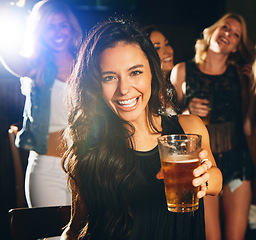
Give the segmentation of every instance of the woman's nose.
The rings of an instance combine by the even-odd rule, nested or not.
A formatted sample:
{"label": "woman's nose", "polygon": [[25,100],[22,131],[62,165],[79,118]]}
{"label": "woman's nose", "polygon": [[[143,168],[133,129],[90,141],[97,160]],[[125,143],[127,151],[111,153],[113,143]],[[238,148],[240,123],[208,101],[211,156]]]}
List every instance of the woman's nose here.
{"label": "woman's nose", "polygon": [[231,30],[230,29],[226,29],[225,32],[226,35],[229,36],[230,36]]}
{"label": "woman's nose", "polygon": [[131,85],[129,79],[126,77],[121,77],[119,80],[119,90],[122,95],[123,95],[127,94],[130,90]]}

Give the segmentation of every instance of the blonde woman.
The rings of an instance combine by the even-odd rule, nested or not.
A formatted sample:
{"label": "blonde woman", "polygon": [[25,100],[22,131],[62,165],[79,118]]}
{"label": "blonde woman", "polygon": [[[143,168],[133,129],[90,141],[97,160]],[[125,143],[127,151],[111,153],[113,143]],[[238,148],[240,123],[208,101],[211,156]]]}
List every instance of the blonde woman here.
{"label": "blonde woman", "polygon": [[[171,81],[177,92],[178,100],[183,106],[183,112],[195,114],[201,117],[205,117],[210,113],[210,122],[207,126],[209,131],[211,146],[217,165],[221,170],[223,175],[223,187],[222,196],[225,236],[225,240],[240,240],[244,239],[246,230],[249,209],[251,198],[251,187],[250,182],[252,178],[253,170],[253,164],[247,144],[243,129],[242,103],[241,96],[241,85],[239,74],[241,67],[253,60],[254,49],[248,39],[245,21],[240,15],[236,14],[228,13],[215,23],[203,31],[203,38],[196,41],[196,54],[194,60],[177,64],[172,70]],[[221,232],[219,210],[219,197],[210,197],[206,196],[205,201],[206,235],[208,240],[212,239],[217,240],[221,239]]]}
{"label": "blonde woman", "polygon": [[60,1],[50,0],[39,1],[34,7],[28,19],[23,51],[21,55],[15,57],[15,59],[9,59],[7,54],[2,53],[2,62],[7,69],[13,74],[21,79],[22,92],[26,97],[24,112],[23,128],[19,132],[15,143],[20,147],[30,151],[26,173],[25,188],[27,202],[29,207],[36,207],[62,205],[71,205],[71,196],[66,183],[66,178],[61,166],[61,157],[65,148],[61,142],[63,129],[67,126],[67,111],[65,110],[64,97],[65,87],[75,61],[76,53],[80,44],[82,35],[80,27],[76,18],[67,5]]}

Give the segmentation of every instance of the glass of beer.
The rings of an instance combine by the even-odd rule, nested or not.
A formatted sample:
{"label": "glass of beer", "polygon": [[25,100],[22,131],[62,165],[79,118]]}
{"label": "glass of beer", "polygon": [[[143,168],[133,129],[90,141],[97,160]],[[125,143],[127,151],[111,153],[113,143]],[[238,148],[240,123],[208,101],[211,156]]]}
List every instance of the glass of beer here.
{"label": "glass of beer", "polygon": [[199,206],[199,200],[197,196],[200,187],[195,187],[192,185],[192,181],[195,177],[193,175],[193,170],[198,167],[201,163],[198,157],[198,155],[201,149],[201,135],[191,134],[175,134],[171,135],[165,135],[158,138],[158,145],[161,162],[161,166],[163,171],[164,177],[165,192],[168,210],[172,212],[188,212],[197,210]]}

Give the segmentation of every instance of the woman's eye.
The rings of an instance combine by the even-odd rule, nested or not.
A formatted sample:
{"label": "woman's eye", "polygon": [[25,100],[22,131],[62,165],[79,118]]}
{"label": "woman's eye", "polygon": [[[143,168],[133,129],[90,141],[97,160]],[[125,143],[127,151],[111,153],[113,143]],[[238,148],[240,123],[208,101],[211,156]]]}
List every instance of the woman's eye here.
{"label": "woman's eye", "polygon": [[132,76],[136,76],[141,74],[143,72],[139,70],[135,70],[137,71],[132,71],[131,74]]}
{"label": "woman's eye", "polygon": [[61,27],[62,28],[64,29],[68,27],[68,24],[62,24]]}
{"label": "woman's eye", "polygon": [[222,28],[224,29],[228,29],[228,26],[227,25],[223,25]]}
{"label": "woman's eye", "polygon": [[160,47],[155,47],[156,51],[160,50]]}
{"label": "woman's eye", "polygon": [[238,33],[234,33],[234,35],[236,38],[240,38],[240,35]]}
{"label": "woman's eye", "polygon": [[109,82],[113,80],[114,80],[114,76],[107,76],[102,78],[104,79],[101,81],[105,82]]}

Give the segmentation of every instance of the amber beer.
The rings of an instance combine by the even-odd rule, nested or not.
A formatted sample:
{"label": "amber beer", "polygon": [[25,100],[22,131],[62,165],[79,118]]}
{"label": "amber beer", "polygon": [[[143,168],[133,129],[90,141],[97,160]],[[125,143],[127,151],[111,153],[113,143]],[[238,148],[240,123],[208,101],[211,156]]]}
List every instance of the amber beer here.
{"label": "amber beer", "polygon": [[199,200],[197,196],[197,192],[199,191],[199,187],[195,187],[191,184],[194,177],[192,173],[194,169],[198,167],[200,163],[198,158],[192,158],[196,156],[172,156],[169,158],[165,158],[161,161],[161,165],[163,170],[164,176],[164,181],[166,198],[167,202],[168,210],[174,212],[185,212],[194,211],[198,209],[199,204]]}
{"label": "amber beer", "polygon": [[195,187],[192,185],[192,181],[195,177],[193,175],[193,170],[200,165],[200,161],[198,157],[198,154],[201,148],[201,136],[194,134],[175,134],[169,135],[162,136],[158,138],[158,144],[162,170],[163,169],[165,190],[167,205],[168,210],[174,212],[188,212],[197,210],[199,206],[199,199],[197,198],[197,194],[199,190],[199,187]]}

